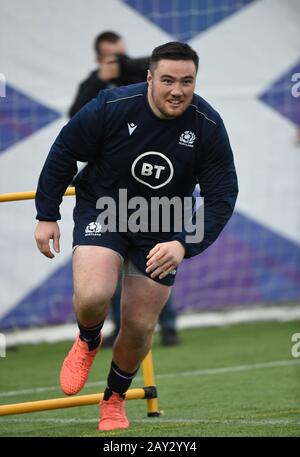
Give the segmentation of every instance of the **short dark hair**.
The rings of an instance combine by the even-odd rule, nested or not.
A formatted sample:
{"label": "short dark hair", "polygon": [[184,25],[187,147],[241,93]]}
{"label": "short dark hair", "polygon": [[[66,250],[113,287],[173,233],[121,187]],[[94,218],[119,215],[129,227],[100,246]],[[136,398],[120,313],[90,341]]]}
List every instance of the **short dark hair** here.
{"label": "short dark hair", "polygon": [[186,43],[174,41],[172,42],[168,42],[164,44],[159,46],[154,49],[150,58],[150,71],[153,73],[159,61],[163,59],[172,60],[191,60],[194,62],[197,72],[199,63],[199,57],[197,53]]}
{"label": "short dark hair", "polygon": [[116,33],[111,31],[106,31],[104,32],[103,32],[96,37],[94,43],[94,49],[97,55],[98,53],[99,55],[99,46],[102,42],[106,42],[115,43],[120,40],[122,39],[122,37]]}

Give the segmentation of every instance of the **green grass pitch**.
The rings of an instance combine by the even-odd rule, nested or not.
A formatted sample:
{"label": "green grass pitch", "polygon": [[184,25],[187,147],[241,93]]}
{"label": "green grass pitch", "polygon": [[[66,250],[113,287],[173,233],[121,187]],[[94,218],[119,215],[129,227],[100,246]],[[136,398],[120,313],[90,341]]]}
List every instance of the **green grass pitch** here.
{"label": "green grass pitch", "polygon": [[[160,409],[165,413],[159,418],[147,418],[145,400],[128,401],[126,407],[131,426],[128,430],[101,433],[97,429],[98,405],[88,406],[26,414],[0,417],[0,436],[50,436],[87,437],[92,436],[153,437],[252,436],[300,436],[300,358],[292,358],[292,334],[300,332],[300,322],[270,323],[272,322],[233,325],[221,327],[189,329],[181,332],[182,345],[169,348],[161,347],[156,335],[153,348],[153,354]],[[58,386],[60,365],[71,343],[66,342],[53,344],[29,345],[8,350],[5,358],[0,358],[0,404],[8,404],[52,398],[64,397]],[[88,383],[80,394],[103,392],[111,357],[111,349],[103,349],[99,353],[92,369]],[[143,387],[142,374],[140,370],[132,387]]]}

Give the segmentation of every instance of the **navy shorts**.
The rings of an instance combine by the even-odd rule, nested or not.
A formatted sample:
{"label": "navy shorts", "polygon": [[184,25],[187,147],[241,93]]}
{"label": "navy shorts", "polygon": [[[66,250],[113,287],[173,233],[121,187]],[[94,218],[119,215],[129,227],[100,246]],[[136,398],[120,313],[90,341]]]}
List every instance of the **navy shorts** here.
{"label": "navy shorts", "polygon": [[[73,248],[82,245],[90,245],[110,248],[121,255],[125,261],[130,260],[138,270],[144,275],[150,277],[146,270],[147,256],[149,252],[157,243],[167,241],[166,237],[159,237],[159,233],[152,234],[146,233],[133,233],[127,232],[125,233],[102,231],[101,224],[96,221],[100,211],[95,208],[93,203],[86,200],[77,198],[76,205],[73,214],[74,221],[73,240]],[[163,279],[155,278],[150,278],[154,281],[168,286],[172,286],[176,277],[177,269],[175,269]]]}

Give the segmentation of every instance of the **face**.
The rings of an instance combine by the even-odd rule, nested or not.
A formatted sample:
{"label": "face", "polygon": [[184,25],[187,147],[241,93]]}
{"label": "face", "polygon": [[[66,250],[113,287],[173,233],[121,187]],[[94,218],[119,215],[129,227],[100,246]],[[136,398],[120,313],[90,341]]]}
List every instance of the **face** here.
{"label": "face", "polygon": [[158,63],[153,72],[148,71],[147,82],[148,80],[148,98],[151,108],[158,117],[166,119],[171,119],[179,117],[184,113],[191,103],[195,87],[196,79],[196,68],[194,62],[191,60],[186,61],[182,60],[173,60],[161,59]]}
{"label": "face", "polygon": [[99,48],[99,53],[97,57],[97,60],[100,64],[102,60],[115,55],[118,54],[125,54],[126,52],[126,47],[124,41],[121,39],[114,43],[108,41],[104,41],[99,45],[98,50]]}

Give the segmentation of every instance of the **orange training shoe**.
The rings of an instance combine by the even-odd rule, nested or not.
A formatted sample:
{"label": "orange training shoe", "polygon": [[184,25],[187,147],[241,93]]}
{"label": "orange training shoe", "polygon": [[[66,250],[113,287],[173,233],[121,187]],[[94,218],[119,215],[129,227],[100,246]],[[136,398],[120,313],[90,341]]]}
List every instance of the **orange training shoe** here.
{"label": "orange training shoe", "polygon": [[100,418],[99,422],[98,429],[102,431],[108,431],[112,430],[128,428],[129,426],[129,422],[126,416],[125,409],[125,400],[117,393],[113,393],[107,401],[103,400],[100,404]]}
{"label": "orange training shoe", "polygon": [[102,340],[102,334],[100,334],[100,345],[95,349],[89,352],[88,344],[80,339],[79,334],[63,363],[60,374],[60,384],[63,391],[66,395],[73,395],[78,393],[84,386],[87,380],[91,366],[98,350],[101,346]]}

